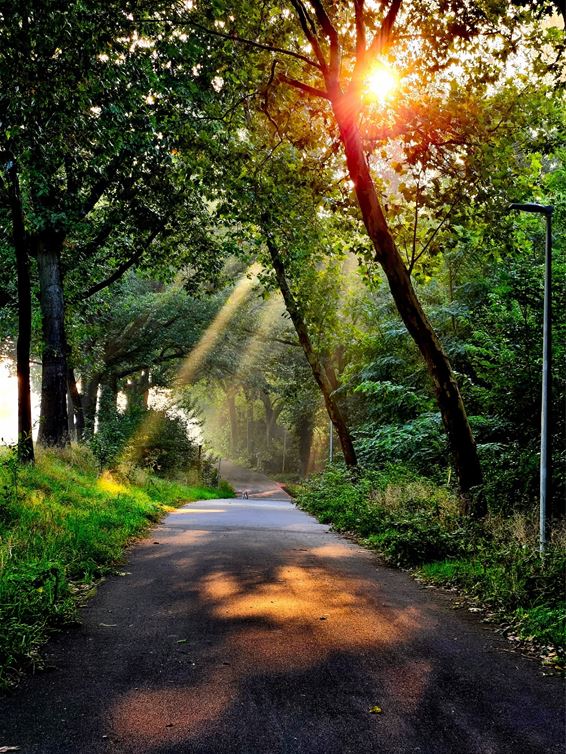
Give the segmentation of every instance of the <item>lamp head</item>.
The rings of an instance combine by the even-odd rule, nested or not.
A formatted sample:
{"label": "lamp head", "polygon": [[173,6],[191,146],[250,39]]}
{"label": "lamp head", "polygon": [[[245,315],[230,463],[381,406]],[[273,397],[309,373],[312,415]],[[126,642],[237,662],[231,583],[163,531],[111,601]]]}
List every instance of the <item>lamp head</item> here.
{"label": "lamp head", "polygon": [[515,210],[542,214],[547,215],[551,215],[553,211],[553,206],[549,205],[543,205],[535,203],[511,203],[508,208],[510,210]]}

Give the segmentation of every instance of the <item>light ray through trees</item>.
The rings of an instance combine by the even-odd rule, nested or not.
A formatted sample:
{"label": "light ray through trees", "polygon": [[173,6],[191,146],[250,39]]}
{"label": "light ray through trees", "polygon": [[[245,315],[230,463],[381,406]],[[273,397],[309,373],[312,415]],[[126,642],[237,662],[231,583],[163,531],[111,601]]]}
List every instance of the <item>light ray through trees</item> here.
{"label": "light ray through trees", "polygon": [[[253,263],[243,274],[236,283],[232,292],[197,344],[187,356],[182,364],[172,385],[172,394],[178,389],[188,385],[193,379],[206,358],[226,329],[237,312],[248,298],[257,282],[257,277],[261,268],[258,263]],[[136,432],[128,446],[130,450],[134,448],[134,456],[138,457],[144,445],[144,440],[154,437],[160,428],[161,418],[159,414],[153,412],[148,414]],[[169,400],[169,408],[173,406],[173,401]]]}

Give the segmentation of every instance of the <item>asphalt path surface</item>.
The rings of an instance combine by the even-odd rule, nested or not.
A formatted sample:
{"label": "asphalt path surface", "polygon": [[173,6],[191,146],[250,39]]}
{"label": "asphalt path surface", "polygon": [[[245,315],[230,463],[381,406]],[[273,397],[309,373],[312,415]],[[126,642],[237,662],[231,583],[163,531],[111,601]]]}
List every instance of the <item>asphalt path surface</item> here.
{"label": "asphalt path surface", "polygon": [[263,477],[223,464],[223,474],[251,498],[193,503],[170,514],[147,538],[132,549],[120,575],[111,577],[82,611],[83,626],[63,633],[48,645],[47,656],[51,670],[27,679],[16,693],[0,702],[0,746],[19,746],[22,754],[180,754],[319,754],[413,752],[440,754],[564,752],[564,687],[558,678],[544,677],[537,663],[521,656],[465,609],[452,610],[448,597],[417,585],[407,574],[380,566],[372,554],[340,537],[295,508],[280,487]]}

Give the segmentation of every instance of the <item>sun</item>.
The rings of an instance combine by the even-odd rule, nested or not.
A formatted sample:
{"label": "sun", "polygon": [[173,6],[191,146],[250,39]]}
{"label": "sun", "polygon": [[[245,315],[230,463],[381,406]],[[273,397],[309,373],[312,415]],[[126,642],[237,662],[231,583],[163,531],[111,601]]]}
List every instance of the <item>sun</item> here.
{"label": "sun", "polygon": [[392,96],[398,86],[399,81],[397,73],[392,67],[385,63],[379,62],[372,66],[369,70],[365,78],[365,87],[367,95],[373,99],[383,102]]}

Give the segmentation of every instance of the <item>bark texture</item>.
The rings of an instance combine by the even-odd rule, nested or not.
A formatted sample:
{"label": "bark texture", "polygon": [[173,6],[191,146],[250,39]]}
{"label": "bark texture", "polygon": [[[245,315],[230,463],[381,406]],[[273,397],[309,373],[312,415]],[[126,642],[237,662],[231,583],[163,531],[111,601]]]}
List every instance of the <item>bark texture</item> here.
{"label": "bark texture", "polygon": [[45,446],[63,446],[69,443],[66,396],[67,388],[67,348],[64,324],[64,302],[60,262],[61,241],[55,233],[46,233],[38,239],[37,250],[37,262],[39,281],[43,340],[41,408],[38,442]]}

